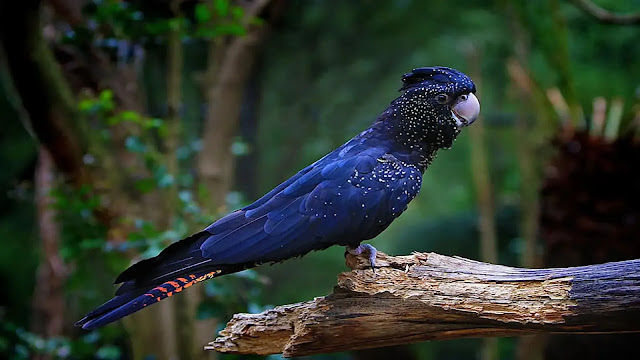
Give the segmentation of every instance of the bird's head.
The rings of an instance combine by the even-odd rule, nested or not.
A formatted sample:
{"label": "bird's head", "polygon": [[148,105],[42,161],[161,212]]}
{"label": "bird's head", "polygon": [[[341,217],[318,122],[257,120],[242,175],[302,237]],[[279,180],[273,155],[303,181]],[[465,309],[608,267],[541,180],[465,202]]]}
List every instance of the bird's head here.
{"label": "bird's head", "polygon": [[425,67],[415,69],[411,72],[403,75],[402,95],[392,102],[391,106],[379,118],[386,126],[386,130],[394,134],[395,143],[408,153],[418,157],[418,162],[424,166],[430,162],[438,149],[450,148],[462,128],[471,124],[477,119],[480,109],[479,101],[475,95],[476,89],[474,84],[468,76],[454,69],[443,67]]}
{"label": "bird's head", "polygon": [[469,77],[457,70],[445,67],[421,67],[413,70],[402,77],[403,85],[401,89],[404,93],[402,97],[404,104],[405,120],[411,120],[417,118],[422,121],[439,125],[446,124],[452,125],[457,129],[469,125],[475,121],[480,111],[480,104],[475,94],[476,90],[475,85]]}

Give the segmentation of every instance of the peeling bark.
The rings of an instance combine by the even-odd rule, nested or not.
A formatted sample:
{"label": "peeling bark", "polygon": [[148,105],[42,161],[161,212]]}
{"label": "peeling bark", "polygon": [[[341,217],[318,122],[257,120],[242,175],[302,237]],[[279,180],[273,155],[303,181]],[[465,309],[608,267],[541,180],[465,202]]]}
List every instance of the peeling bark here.
{"label": "peeling bark", "polygon": [[347,256],[347,264],[355,270],[338,275],[338,283],[332,294],[302,303],[280,306],[259,314],[236,314],[207,349],[230,353],[264,355],[282,352],[285,357],[388,346],[422,341],[472,337],[508,336],[554,332],[591,333],[640,332],[640,260],[634,260],[571,268],[527,269],[488,264],[461,258],[425,253],[394,257],[378,253],[379,268],[375,273],[368,268],[367,258]]}

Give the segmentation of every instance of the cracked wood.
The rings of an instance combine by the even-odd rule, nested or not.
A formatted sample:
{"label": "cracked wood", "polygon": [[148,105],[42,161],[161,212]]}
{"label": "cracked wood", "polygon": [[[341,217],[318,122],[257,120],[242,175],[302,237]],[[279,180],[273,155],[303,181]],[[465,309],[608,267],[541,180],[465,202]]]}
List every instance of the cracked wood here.
{"label": "cracked wood", "polygon": [[581,267],[548,269],[525,269],[489,264],[461,258],[425,253],[394,257],[379,253],[376,272],[369,270],[367,258],[347,256],[347,264],[354,270],[338,275],[338,282],[332,294],[306,302],[280,306],[259,314],[236,314],[207,349],[230,353],[263,355],[281,352],[286,357],[396,345],[422,341],[469,337],[510,336],[539,332],[599,333],[604,332],[640,332],[640,260],[634,260]]}

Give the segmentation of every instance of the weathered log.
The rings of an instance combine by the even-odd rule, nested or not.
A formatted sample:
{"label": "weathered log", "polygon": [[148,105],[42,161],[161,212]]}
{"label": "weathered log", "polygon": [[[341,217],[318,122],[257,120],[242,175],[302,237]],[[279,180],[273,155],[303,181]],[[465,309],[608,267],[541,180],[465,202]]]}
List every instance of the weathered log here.
{"label": "weathered log", "polygon": [[281,353],[286,357],[388,346],[423,341],[470,337],[510,336],[541,332],[602,333],[625,332],[640,332],[640,260],[634,260],[571,268],[525,269],[490,264],[432,253],[416,253],[412,255],[394,257],[378,253],[376,272],[369,269],[365,258],[348,256],[347,263],[353,270],[339,275],[338,282],[332,294],[306,302],[280,306],[259,314],[236,314],[207,349],[230,353],[263,355]]}

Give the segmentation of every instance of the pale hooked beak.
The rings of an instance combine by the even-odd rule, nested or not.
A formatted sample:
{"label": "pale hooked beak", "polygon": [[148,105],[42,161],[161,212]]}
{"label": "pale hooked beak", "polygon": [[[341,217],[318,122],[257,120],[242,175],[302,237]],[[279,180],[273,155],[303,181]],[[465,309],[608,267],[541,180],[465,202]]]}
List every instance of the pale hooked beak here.
{"label": "pale hooked beak", "polygon": [[452,108],[452,114],[457,126],[460,127],[469,125],[474,122],[477,118],[480,112],[480,105],[478,100],[476,96],[472,93],[468,93],[459,96],[456,102]]}

